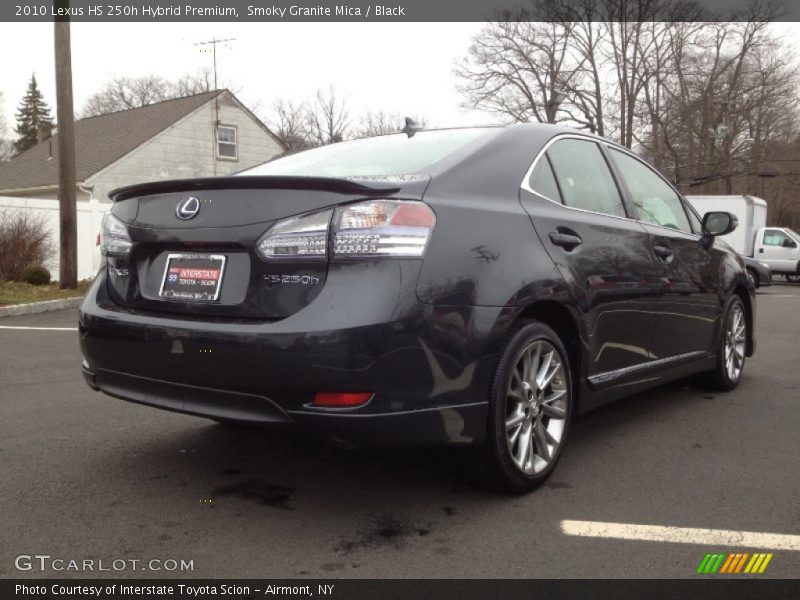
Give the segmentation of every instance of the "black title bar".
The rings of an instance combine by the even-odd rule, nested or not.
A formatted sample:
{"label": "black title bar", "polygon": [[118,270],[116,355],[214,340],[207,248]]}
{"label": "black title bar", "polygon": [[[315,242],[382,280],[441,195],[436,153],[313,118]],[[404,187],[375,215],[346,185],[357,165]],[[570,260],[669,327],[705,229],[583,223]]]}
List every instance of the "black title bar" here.
{"label": "black title bar", "polygon": [[84,600],[88,598],[103,600],[205,600],[210,598],[292,600],[307,598],[326,600],[466,600],[474,598],[493,598],[513,600],[559,600],[563,599],[600,600],[619,600],[629,598],[656,600],[676,599],[731,600],[746,599],[795,600],[800,596],[800,580],[741,579],[716,577],[712,579],[678,580],[373,580],[332,579],[328,580],[136,580],[82,579],[46,580],[0,580],[0,598],[7,600],[32,599]]}
{"label": "black title bar", "polygon": [[[587,0],[456,0],[449,2],[425,0],[389,0],[382,2],[359,0],[332,2],[324,0],[122,0],[3,0],[0,4],[0,22],[45,22],[63,19],[79,22],[344,22],[482,22],[489,20],[554,20],[547,16],[549,8],[556,7],[560,10],[572,2],[577,15],[584,15],[573,20],[604,20],[615,21],[629,19],[624,13],[614,14],[619,3],[619,11],[634,10],[635,1],[609,3],[605,0],[588,0],[597,5],[587,8]],[[754,6],[766,16],[760,20],[779,21],[800,21],[800,7],[795,0],[775,3],[754,3],[750,0],[683,0],[679,3],[663,1],[645,3],[650,7],[664,6],[666,11],[652,20],[677,21],[745,21],[750,19]]]}

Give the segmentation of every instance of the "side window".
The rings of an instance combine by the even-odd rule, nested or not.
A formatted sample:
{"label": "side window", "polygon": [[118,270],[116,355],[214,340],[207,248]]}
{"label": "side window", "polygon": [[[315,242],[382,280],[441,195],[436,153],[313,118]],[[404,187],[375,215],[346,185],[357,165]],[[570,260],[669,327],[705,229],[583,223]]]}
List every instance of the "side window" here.
{"label": "side window", "polygon": [[632,201],[643,221],[692,234],[692,228],[680,197],[664,180],[645,164],[629,155],[611,147],[611,153],[630,192]]}
{"label": "side window", "polygon": [[764,235],[763,244],[767,246],[781,246],[784,244],[784,240],[791,239],[785,233],[779,230],[765,230]]}
{"label": "side window", "polygon": [[692,229],[698,235],[702,234],[702,220],[692,206],[684,199],[683,202],[684,206],[689,217]]}
{"label": "side window", "polygon": [[539,160],[532,172],[529,181],[529,185],[531,189],[544,196],[559,203],[563,203],[548,157],[544,154]]}
{"label": "side window", "polygon": [[219,125],[217,131],[217,154],[218,158],[231,159],[238,159],[237,135],[237,131],[236,127]]}
{"label": "side window", "polygon": [[564,139],[555,142],[548,150],[547,155],[549,157],[562,194],[562,202],[567,206],[620,217],[626,217],[625,209],[620,194],[608,165],[598,145],[594,141],[575,139]]}

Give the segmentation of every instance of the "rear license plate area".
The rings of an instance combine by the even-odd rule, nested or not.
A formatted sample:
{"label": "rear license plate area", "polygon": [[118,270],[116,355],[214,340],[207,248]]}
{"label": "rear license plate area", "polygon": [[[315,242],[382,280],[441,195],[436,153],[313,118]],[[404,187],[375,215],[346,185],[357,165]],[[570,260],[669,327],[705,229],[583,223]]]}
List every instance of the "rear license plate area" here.
{"label": "rear license plate area", "polygon": [[168,255],[160,289],[159,296],[164,299],[195,302],[214,302],[219,299],[224,272],[226,259],[225,255],[205,254],[176,254]]}

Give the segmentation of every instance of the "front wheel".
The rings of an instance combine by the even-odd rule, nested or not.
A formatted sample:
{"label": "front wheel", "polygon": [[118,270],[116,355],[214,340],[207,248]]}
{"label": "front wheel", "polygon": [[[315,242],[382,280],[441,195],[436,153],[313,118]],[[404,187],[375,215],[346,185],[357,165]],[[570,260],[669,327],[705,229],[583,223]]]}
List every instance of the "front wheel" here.
{"label": "front wheel", "polygon": [[561,340],[553,330],[540,322],[524,321],[511,333],[499,363],[490,395],[490,403],[486,444],[475,450],[475,465],[483,482],[493,488],[517,493],[530,491],[542,484],[552,473],[560,457],[566,438],[573,405],[572,380],[568,355]]}
{"label": "front wheel", "polygon": [[720,339],[718,343],[718,355],[716,367],[705,375],[706,382],[709,386],[722,391],[728,391],[734,389],[739,383],[744,368],[746,351],[747,319],[744,305],[739,295],[733,295],[727,303],[722,323]]}

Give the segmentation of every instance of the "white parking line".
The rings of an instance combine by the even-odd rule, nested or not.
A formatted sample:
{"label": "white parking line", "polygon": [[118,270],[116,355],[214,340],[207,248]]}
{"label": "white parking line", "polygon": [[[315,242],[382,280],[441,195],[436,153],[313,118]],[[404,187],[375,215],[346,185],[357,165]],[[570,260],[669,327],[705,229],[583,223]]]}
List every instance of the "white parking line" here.
{"label": "white parking line", "polygon": [[663,542],[715,546],[751,547],[778,550],[800,551],[800,535],[794,535],[743,531],[676,527],[588,521],[562,520],[561,529],[564,534],[575,536]]}
{"label": "white parking line", "polygon": [[40,327],[18,326],[0,326],[0,329],[15,330],[29,330],[52,331],[78,331],[78,328],[62,327]]}

